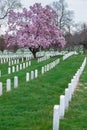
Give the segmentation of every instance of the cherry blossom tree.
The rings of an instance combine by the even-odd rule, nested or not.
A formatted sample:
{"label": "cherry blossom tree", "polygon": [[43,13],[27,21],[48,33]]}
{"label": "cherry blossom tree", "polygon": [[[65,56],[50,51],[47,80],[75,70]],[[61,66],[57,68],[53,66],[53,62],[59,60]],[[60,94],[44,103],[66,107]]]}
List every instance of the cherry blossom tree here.
{"label": "cherry blossom tree", "polygon": [[30,50],[33,54],[34,58],[36,58],[36,52],[37,52],[41,49],[48,49],[53,48],[64,47],[65,43],[66,43],[64,38],[60,30],[56,24],[56,19],[57,15],[55,11],[50,7],[49,6],[43,7],[38,3],[37,3],[32,6],[31,5],[28,11],[25,7],[21,12],[14,12],[12,9],[9,13],[8,26],[9,27],[7,32],[6,33],[4,37],[7,45],[7,47],[14,46],[15,46],[15,44],[22,48],[26,47],[30,49]]}

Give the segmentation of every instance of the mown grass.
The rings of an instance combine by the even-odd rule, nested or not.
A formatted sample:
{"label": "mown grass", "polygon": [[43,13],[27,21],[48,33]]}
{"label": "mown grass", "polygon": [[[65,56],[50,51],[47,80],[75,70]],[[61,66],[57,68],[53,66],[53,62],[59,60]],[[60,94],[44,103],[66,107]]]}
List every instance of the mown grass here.
{"label": "mown grass", "polygon": [[[21,76],[19,79],[19,87],[16,89],[12,89],[12,91],[7,93],[4,93],[0,98],[0,130],[52,130],[53,110],[53,108],[55,104],[59,104],[59,98],[61,94],[64,94],[64,91],[71,79],[76,72],[79,67],[80,67],[82,62],[84,58],[84,55],[81,55],[77,56],[77,55],[71,57],[65,61],[61,61],[61,63],[53,69],[43,75],[39,74],[39,77],[36,79],[26,83],[25,81],[25,77],[24,76],[26,72],[26,70],[23,71],[15,74],[19,76],[20,75]],[[49,60],[48,60],[39,64],[32,62],[33,65],[32,65],[31,69],[39,68],[49,62]],[[5,78],[9,75],[5,75],[6,77],[3,76],[3,78]],[[11,77],[12,76],[13,78],[13,74],[9,76]],[[3,79],[2,79],[3,81],[5,80]]]}
{"label": "mown grass", "polygon": [[71,102],[70,105],[69,110],[66,112],[65,117],[64,119],[60,121],[60,130],[87,130],[87,122],[86,124],[87,120],[87,64],[86,67],[81,77],[80,78],[80,79],[77,89],[76,89]]}
{"label": "mown grass", "polygon": [[[37,64],[37,59],[33,60],[31,60],[31,66],[28,67],[17,72],[13,73],[12,73],[8,75],[7,71],[8,67],[8,64],[4,64],[4,65],[1,64],[0,68],[2,73],[3,72],[4,72],[0,78],[0,81],[3,82],[3,91],[6,91],[6,81],[7,79],[11,79],[12,85],[12,89],[13,87],[14,76],[18,76],[19,80],[19,84],[22,84],[22,82],[25,82],[26,78],[26,72],[31,72],[31,70],[33,70],[38,69],[39,75],[41,74],[41,70],[42,66],[46,65],[46,64],[50,63],[55,60],[59,58],[60,58],[61,61],[61,56],[59,56],[55,57],[57,56],[53,57],[45,61],[38,63]],[[12,65],[15,66],[17,65]],[[10,67],[12,67],[11,65]]]}

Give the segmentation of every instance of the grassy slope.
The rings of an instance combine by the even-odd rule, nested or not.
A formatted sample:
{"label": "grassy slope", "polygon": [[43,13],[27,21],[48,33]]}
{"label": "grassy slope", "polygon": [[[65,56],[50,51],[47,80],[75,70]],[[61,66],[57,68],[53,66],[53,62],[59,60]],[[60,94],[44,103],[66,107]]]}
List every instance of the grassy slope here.
{"label": "grassy slope", "polygon": [[77,88],[73,96],[73,99],[70,104],[69,110],[67,111],[64,119],[60,121],[60,130],[87,130],[87,122],[86,124],[87,120],[87,64],[86,67],[81,77]]}
{"label": "grassy slope", "polygon": [[52,123],[53,107],[55,104],[59,104],[59,96],[64,93],[64,90],[67,86],[73,76],[79,67],[80,67],[83,60],[84,56],[74,56],[72,57],[71,57],[67,60],[63,62],[61,62],[58,66],[46,73],[45,73],[43,77],[41,74],[39,75],[38,79],[36,79],[27,83],[25,83],[25,79],[24,75],[25,71],[24,70],[22,74],[21,72],[21,81],[18,88],[17,89],[13,89],[12,91],[8,93],[4,93],[3,96],[0,97],[0,130],[51,130],[52,128]]}

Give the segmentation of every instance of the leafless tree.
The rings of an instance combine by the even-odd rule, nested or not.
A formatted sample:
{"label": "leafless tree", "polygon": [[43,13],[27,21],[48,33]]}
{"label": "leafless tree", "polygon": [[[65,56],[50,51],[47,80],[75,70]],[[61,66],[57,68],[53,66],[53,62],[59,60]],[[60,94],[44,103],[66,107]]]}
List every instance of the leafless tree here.
{"label": "leafless tree", "polygon": [[78,52],[79,50],[79,49],[82,45],[83,47],[83,52],[86,53],[87,51],[87,24],[83,23],[84,24],[79,24],[79,28],[78,29],[75,33],[71,34],[69,34],[69,33],[65,35],[66,37],[65,36],[67,43],[66,47],[69,48],[73,48],[74,46],[78,46]]}
{"label": "leafless tree", "polygon": [[58,1],[54,1],[52,4],[52,8],[56,11],[57,15],[57,18],[56,23],[63,32],[69,31],[70,32],[71,31],[71,27],[73,24],[72,25],[73,21],[74,12],[70,10],[68,10],[67,6],[68,8],[67,2],[66,4],[65,0],[60,0]]}
{"label": "leafless tree", "polygon": [[7,18],[7,16],[9,12],[9,10],[13,9],[17,9],[21,7],[21,4],[19,0],[0,0],[0,20],[4,19],[6,16]]}
{"label": "leafless tree", "polygon": [[83,45],[83,49],[85,54],[87,51],[87,24],[83,23],[81,27],[82,27],[82,29],[80,33],[80,44]]}
{"label": "leafless tree", "polygon": [[22,7],[21,2],[20,4],[20,0],[0,0],[0,29],[4,24],[5,28],[7,25],[7,17],[10,10],[18,9]]}

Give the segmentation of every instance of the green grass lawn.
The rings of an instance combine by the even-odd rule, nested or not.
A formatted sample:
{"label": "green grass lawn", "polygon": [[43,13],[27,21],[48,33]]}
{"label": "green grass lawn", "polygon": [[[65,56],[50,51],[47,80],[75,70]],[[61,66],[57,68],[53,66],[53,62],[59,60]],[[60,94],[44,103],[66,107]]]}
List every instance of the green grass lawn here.
{"label": "green grass lawn", "polygon": [[[41,75],[40,71],[42,66],[53,61],[54,60],[58,58],[56,57],[52,58],[46,61],[42,62],[38,64],[37,62],[33,60],[32,62],[32,66],[22,71],[11,74],[8,76],[7,74],[3,74],[2,79],[1,77],[0,81],[5,82],[6,79],[6,78],[10,78],[13,79],[14,75],[17,75],[19,78],[19,87],[16,89],[13,88],[12,91],[7,93],[5,91],[4,93],[0,98],[0,130],[52,130],[53,112],[53,108],[55,104],[59,104],[59,99],[61,94],[64,94],[65,89],[75,73],[76,73],[77,70],[81,65],[83,61],[85,56],[83,55],[77,55],[73,56],[64,61],[62,61],[53,69],[43,75]],[[38,69],[39,71],[39,76],[38,78],[26,83],[25,80],[25,76],[26,72],[31,70],[33,69]],[[65,119],[63,123],[61,120],[61,130],[62,130],[62,126],[68,123],[68,120],[66,123]],[[65,129],[63,130],[68,130],[65,125]],[[4,90],[5,88],[5,83],[4,84]],[[74,123],[71,123],[71,127],[72,125]]]}
{"label": "green grass lawn", "polygon": [[28,67],[18,72],[12,73],[8,75],[7,71],[8,67],[8,64],[3,64],[5,65],[1,64],[0,67],[0,69],[2,73],[2,76],[0,78],[0,82],[3,82],[3,91],[6,91],[6,81],[7,79],[11,79],[12,83],[12,87],[13,85],[14,76],[18,76],[19,80],[19,84],[23,84],[22,83],[21,81],[25,82],[26,78],[26,72],[31,72],[31,70],[33,70],[38,69],[39,73],[40,76],[41,74],[41,70],[42,66],[46,65],[46,64],[50,63],[55,60],[59,58],[61,58],[61,56],[57,56],[59,57],[53,57],[48,60],[41,62],[42,63],[37,63],[37,59],[31,61],[31,66]]}
{"label": "green grass lawn", "polygon": [[73,97],[73,98],[70,104],[69,110],[67,111],[66,112],[64,119],[60,121],[60,130],[87,130],[87,64],[86,67],[81,77],[80,78],[80,79],[77,89],[76,89],[74,94]]}

